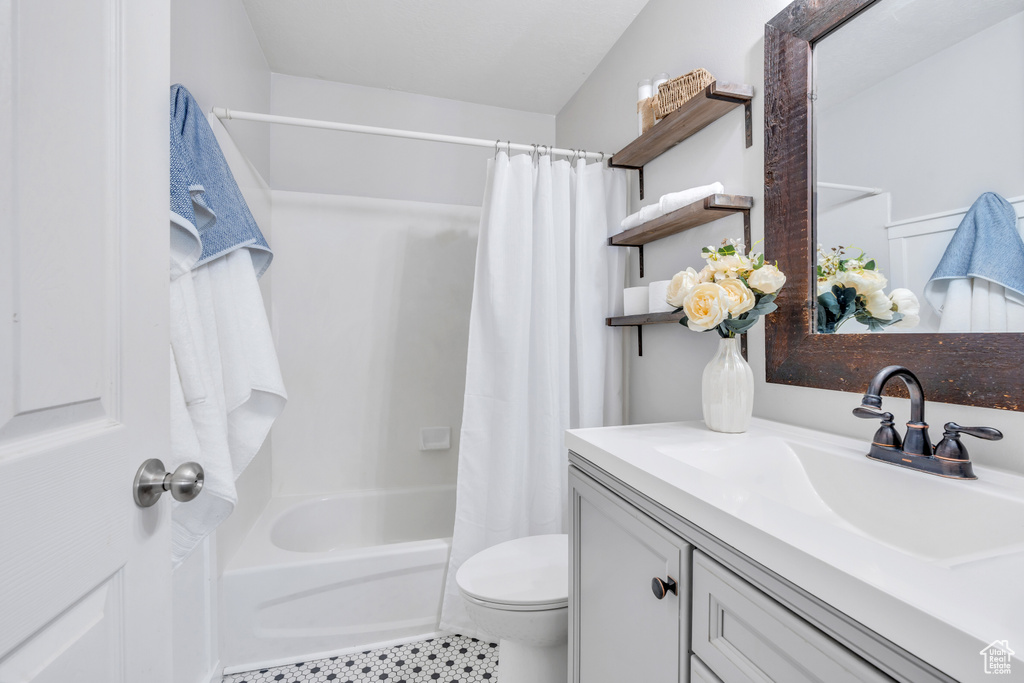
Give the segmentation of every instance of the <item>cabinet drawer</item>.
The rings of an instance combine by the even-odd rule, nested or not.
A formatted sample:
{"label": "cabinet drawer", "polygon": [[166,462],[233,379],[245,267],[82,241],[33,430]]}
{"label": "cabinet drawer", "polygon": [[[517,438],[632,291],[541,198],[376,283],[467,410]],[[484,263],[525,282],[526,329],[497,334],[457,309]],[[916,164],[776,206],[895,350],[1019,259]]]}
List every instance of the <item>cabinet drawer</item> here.
{"label": "cabinet drawer", "polygon": [[698,551],[693,552],[692,651],[725,683],[777,681],[781,683],[839,683],[888,682],[892,680],[731,572]]}

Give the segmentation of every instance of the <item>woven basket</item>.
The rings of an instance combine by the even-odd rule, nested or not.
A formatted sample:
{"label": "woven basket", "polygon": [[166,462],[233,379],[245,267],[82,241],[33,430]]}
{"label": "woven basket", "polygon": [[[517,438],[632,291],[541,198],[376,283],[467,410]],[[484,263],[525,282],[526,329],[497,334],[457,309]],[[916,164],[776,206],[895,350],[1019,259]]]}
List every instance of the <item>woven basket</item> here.
{"label": "woven basket", "polygon": [[684,75],[677,77],[659,85],[656,99],[656,118],[663,118],[680,107],[716,80],[709,72],[702,68],[698,68]]}

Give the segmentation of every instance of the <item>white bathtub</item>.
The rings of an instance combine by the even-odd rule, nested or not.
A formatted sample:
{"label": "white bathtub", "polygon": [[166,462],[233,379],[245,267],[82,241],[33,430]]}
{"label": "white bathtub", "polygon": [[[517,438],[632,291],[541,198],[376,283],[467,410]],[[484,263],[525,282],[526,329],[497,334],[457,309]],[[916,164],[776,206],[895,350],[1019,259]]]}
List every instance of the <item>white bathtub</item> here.
{"label": "white bathtub", "polygon": [[226,671],[242,671],[280,663],[307,660],[374,643],[399,640],[436,631],[454,522],[455,486],[352,492],[329,496],[273,498],[222,576],[221,661]]}

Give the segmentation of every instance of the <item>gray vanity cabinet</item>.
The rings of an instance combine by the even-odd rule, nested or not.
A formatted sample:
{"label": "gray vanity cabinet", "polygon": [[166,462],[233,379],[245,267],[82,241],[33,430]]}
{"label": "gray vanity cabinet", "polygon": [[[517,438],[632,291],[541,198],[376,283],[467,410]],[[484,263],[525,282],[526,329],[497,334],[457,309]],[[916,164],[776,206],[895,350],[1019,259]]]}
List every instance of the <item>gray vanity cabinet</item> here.
{"label": "gray vanity cabinet", "polygon": [[881,683],[893,680],[884,675],[727,569],[697,550],[693,557],[693,625],[692,652],[724,681],[778,681],[788,683]]}
{"label": "gray vanity cabinet", "polygon": [[[678,532],[654,519],[638,506],[644,500],[625,491],[620,495],[575,466],[570,466],[570,683],[622,683],[628,681],[648,683],[764,683],[882,683],[894,680],[703,551],[699,532],[689,544],[685,519]],[[659,600],[656,579],[675,582],[676,594],[667,593]]]}
{"label": "gray vanity cabinet", "polygon": [[[571,605],[570,648],[573,683],[622,683],[628,681],[642,681],[646,683],[675,683],[688,680],[689,605],[691,548],[688,544],[617,497],[574,476],[571,480],[572,555],[574,569],[570,587]],[[661,583],[652,585],[654,578]]]}

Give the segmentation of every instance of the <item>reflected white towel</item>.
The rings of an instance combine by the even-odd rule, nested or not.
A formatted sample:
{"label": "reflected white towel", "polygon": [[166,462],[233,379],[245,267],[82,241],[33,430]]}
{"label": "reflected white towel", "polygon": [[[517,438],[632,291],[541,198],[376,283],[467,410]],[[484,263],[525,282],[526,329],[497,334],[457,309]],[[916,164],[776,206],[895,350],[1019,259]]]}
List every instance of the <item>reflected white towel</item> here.
{"label": "reflected white towel", "polygon": [[627,216],[621,223],[622,230],[629,230],[671,212],[681,208],[707,196],[724,192],[724,187],[719,181],[709,185],[701,186],[663,195],[658,202],[642,207],[639,211]]}
{"label": "reflected white towel", "polygon": [[981,278],[958,278],[944,281],[945,290],[943,303],[940,308],[940,332],[1024,332],[1024,305],[1017,301],[1015,296],[1007,296],[1006,290],[1003,286]]}
{"label": "reflected white towel", "polygon": [[172,559],[175,567],[182,562],[198,542],[230,514],[237,500],[235,481],[259,449],[287,398],[250,252],[243,247],[171,281],[171,398],[172,452],[169,470],[190,459],[200,463],[206,472],[202,494],[188,504],[174,503],[172,509]]}

